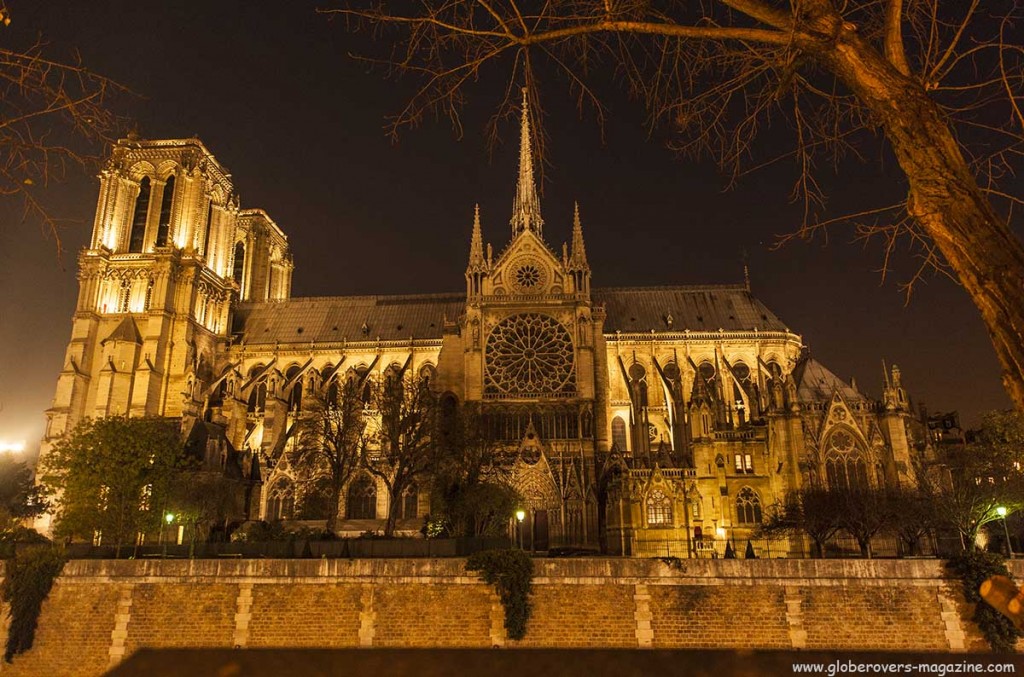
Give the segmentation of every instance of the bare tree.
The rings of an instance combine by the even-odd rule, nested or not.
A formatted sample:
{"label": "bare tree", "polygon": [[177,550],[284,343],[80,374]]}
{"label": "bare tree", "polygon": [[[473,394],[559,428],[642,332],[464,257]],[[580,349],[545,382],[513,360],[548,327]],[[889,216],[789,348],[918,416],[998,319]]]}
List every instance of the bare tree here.
{"label": "bare tree", "polygon": [[[1022,201],[1010,183],[1023,157],[1024,47],[1012,37],[1023,12],[1014,0],[943,2],[936,0],[712,0],[690,3],[654,3],[641,0],[572,0],[540,3],[523,0],[422,0],[404,14],[382,2],[368,9],[338,9],[358,27],[375,28],[393,51],[375,58],[401,73],[421,76],[421,87],[392,122],[392,130],[418,122],[426,111],[442,111],[460,131],[459,111],[466,98],[466,87],[483,75],[486,66],[504,64],[509,78],[495,123],[515,105],[516,83],[525,82],[534,112],[539,112],[538,77],[545,68],[566,82],[580,105],[591,104],[603,122],[598,82],[611,76],[647,107],[651,124],[667,123],[677,132],[672,145],[683,152],[712,154],[735,179],[762,164],[754,158],[756,134],[781,118],[794,133],[791,157],[799,171],[793,195],[803,203],[804,223],[794,235],[806,237],[837,221],[853,221],[861,238],[880,237],[885,241],[885,271],[898,242],[905,238],[915,245],[921,265],[906,284],[907,292],[926,270],[935,269],[960,282],[981,312],[1003,370],[1003,382],[1017,410],[1024,410],[1024,247],[1011,228]],[[880,133],[906,177],[907,198],[891,205],[870,205],[857,214],[825,218],[823,194],[813,169],[822,157],[835,162],[859,141]]]}
{"label": "bare tree", "polygon": [[323,392],[312,397],[297,420],[294,435],[294,445],[287,456],[287,461],[296,474],[298,484],[307,491],[325,490],[326,518],[326,529],[333,532],[336,528],[342,491],[361,464],[367,441],[367,419],[365,411],[366,404],[361,396],[365,385],[366,375],[353,372],[344,380],[336,379],[327,384]]}
{"label": "bare tree", "polygon": [[374,390],[374,401],[379,414],[379,426],[375,448],[367,447],[363,453],[363,464],[368,471],[383,482],[388,492],[388,512],[384,530],[385,537],[394,535],[397,519],[401,511],[403,497],[407,491],[427,476],[433,466],[434,456],[433,440],[435,433],[437,398],[426,382],[406,374],[404,369],[389,369]]}
{"label": "bare tree", "polygon": [[104,149],[114,142],[124,122],[109,106],[111,97],[126,90],[115,82],[93,72],[84,66],[76,54],[69,60],[52,57],[43,41],[39,40],[24,48],[12,46],[11,34],[12,17],[4,2],[0,1],[0,37],[5,38],[0,45],[0,196],[20,201],[24,217],[40,220],[45,229],[55,240],[59,252],[61,245],[60,230],[62,223],[47,206],[39,193],[52,181],[61,179],[69,166],[90,167],[97,164]]}

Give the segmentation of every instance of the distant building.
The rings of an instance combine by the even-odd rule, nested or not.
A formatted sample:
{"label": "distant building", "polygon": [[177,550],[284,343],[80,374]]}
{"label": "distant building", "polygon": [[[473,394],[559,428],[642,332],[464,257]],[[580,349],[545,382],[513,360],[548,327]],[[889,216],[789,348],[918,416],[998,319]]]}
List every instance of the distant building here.
{"label": "distant building", "polygon": [[[912,410],[897,367],[887,374],[882,402],[871,399],[809,356],[800,337],[752,294],[748,284],[611,288],[593,287],[580,210],[563,221],[570,240],[559,249],[549,244],[534,181],[527,113],[524,108],[519,172],[507,242],[496,252],[485,244],[479,210],[474,218],[463,292],[440,294],[291,298],[292,257],[285,232],[261,209],[242,209],[228,173],[198,139],[118,142],[103,173],[92,241],[79,257],[80,292],[69,346],[48,421],[43,449],[85,417],[125,414],[177,417],[190,441],[218,452],[252,484],[249,518],[291,519],[299,490],[283,456],[288,428],[301,413],[301,398],[354,370],[378,375],[395,364],[431,379],[432,386],[455,402],[478,404],[496,438],[516,452],[510,479],[525,500],[527,542],[540,550],[554,544],[594,545],[602,539],[612,552],[643,553],[644,543],[667,543],[671,555],[724,550],[724,538],[742,542],[786,492],[813,481],[838,487],[895,486],[913,481],[913,450],[927,443],[927,433]],[[360,532],[384,517],[388,507],[383,488],[360,474],[342,504],[342,528]],[[427,496],[415,494],[403,501],[403,526],[418,529],[427,511]]]}

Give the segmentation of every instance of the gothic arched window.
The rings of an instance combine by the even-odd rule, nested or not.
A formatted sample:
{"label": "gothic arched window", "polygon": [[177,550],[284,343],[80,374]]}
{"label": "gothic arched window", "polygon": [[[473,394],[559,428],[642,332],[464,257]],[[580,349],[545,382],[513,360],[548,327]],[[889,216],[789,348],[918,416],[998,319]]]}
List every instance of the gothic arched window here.
{"label": "gothic arched window", "polygon": [[156,241],[156,246],[161,247],[166,246],[168,242],[175,183],[175,178],[172,174],[168,179],[164,187],[161,202]]}
{"label": "gothic arched window", "polygon": [[275,482],[268,495],[266,515],[268,521],[286,520],[293,518],[295,502],[293,485],[290,480],[283,478]]}
{"label": "gothic arched window", "polygon": [[671,526],[673,522],[672,504],[671,499],[659,490],[654,490],[649,495],[646,502],[647,524],[651,526]]}
{"label": "gothic arched window", "polygon": [[760,524],[762,521],[762,511],[760,499],[754,490],[749,487],[744,487],[737,496],[736,501],[736,520],[738,524]]}
{"label": "gothic arched window", "polygon": [[213,203],[211,199],[208,205],[208,210],[206,220],[204,237],[203,242],[203,253],[209,261],[210,255],[210,239],[213,214]]}
{"label": "gothic arched window", "polygon": [[346,514],[348,519],[376,519],[376,487],[371,478],[365,475],[361,475],[350,483],[347,497]]}
{"label": "gothic arched window", "polygon": [[623,419],[619,416],[615,416],[612,421],[612,438],[613,446],[617,447],[619,451],[623,453],[627,451],[627,436],[626,425]]}
{"label": "gothic arched window", "polygon": [[149,177],[144,177],[140,182],[138,195],[136,199],[129,240],[129,252],[138,253],[143,251],[148,211],[150,198],[151,184]]}
{"label": "gothic arched window", "polygon": [[297,365],[287,369],[286,378],[288,382],[292,383],[288,396],[288,407],[290,411],[301,411],[303,391],[303,381],[298,376],[300,369]]}
{"label": "gothic arched window", "polygon": [[243,242],[237,242],[234,249],[233,279],[237,284],[241,285],[244,271],[245,257],[245,248]]}
{"label": "gothic arched window", "polygon": [[844,429],[840,429],[833,432],[828,438],[824,446],[825,450],[825,468],[827,481],[831,488],[837,490],[859,491],[868,489],[870,485],[868,478],[867,465],[864,452],[853,433]]}
{"label": "gothic arched window", "polygon": [[402,519],[414,519],[418,517],[418,504],[419,494],[417,485],[413,484],[407,488],[403,494],[403,502]]}
{"label": "gothic arched window", "polygon": [[256,413],[264,410],[266,406],[267,389],[266,380],[264,379],[252,387],[248,401],[248,413]]}

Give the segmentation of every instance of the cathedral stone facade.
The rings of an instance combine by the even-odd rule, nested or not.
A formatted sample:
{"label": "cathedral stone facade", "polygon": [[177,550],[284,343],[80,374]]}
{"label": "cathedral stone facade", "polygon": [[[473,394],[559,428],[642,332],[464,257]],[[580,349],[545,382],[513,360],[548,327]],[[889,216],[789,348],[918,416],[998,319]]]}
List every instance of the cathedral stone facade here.
{"label": "cathedral stone facade", "polygon": [[[241,519],[295,518],[296,485],[282,458],[288,430],[300,412],[301,398],[354,370],[373,375],[396,364],[428,377],[440,394],[483,411],[492,438],[514,453],[507,476],[524,500],[523,544],[539,551],[555,545],[603,546],[610,552],[688,556],[722,554],[726,541],[742,542],[785,493],[813,481],[844,487],[893,486],[913,481],[911,456],[926,439],[894,368],[887,374],[883,401],[874,401],[809,356],[800,338],[742,284],[619,288],[593,287],[580,210],[569,219],[570,242],[555,249],[548,238],[533,175],[528,114],[524,106],[519,170],[508,241],[497,251],[484,241],[477,209],[468,250],[465,290],[459,293],[291,298],[292,257],[285,232],[261,209],[242,209],[228,173],[199,140],[121,140],[102,174],[92,242],[79,258],[80,294],[42,450],[85,417],[157,415],[180,420],[183,432],[212,461],[231,468],[251,486],[247,513]],[[369,476],[357,475],[341,503],[341,531],[373,529],[389,510],[385,492]],[[428,496],[415,493],[402,502],[401,526],[418,531],[428,510]]]}

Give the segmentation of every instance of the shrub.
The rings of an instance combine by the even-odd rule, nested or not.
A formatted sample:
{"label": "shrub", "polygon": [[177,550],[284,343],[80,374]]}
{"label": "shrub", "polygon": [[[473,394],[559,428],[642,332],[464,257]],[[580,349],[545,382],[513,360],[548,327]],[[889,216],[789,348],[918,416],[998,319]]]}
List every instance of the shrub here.
{"label": "shrub", "polygon": [[962,581],[966,600],[976,605],[973,619],[994,652],[1013,652],[1016,640],[1023,635],[1014,625],[1012,621],[982,599],[979,591],[981,584],[992,576],[999,575],[1011,577],[1001,555],[972,550],[950,559],[945,566]]}
{"label": "shrub", "polygon": [[466,564],[467,571],[480,572],[481,577],[485,582],[494,586],[503,606],[505,614],[504,624],[510,639],[519,640],[525,636],[527,622],[531,612],[529,596],[531,592],[533,573],[533,565],[531,560],[522,550],[487,550],[470,555]]}
{"label": "shrub", "polygon": [[10,615],[11,619],[4,659],[10,663],[14,655],[21,654],[32,647],[42,604],[48,595],[66,560],[62,552],[52,547],[41,546],[25,549],[14,558],[7,560],[7,573],[0,591],[4,601],[10,605]]}

